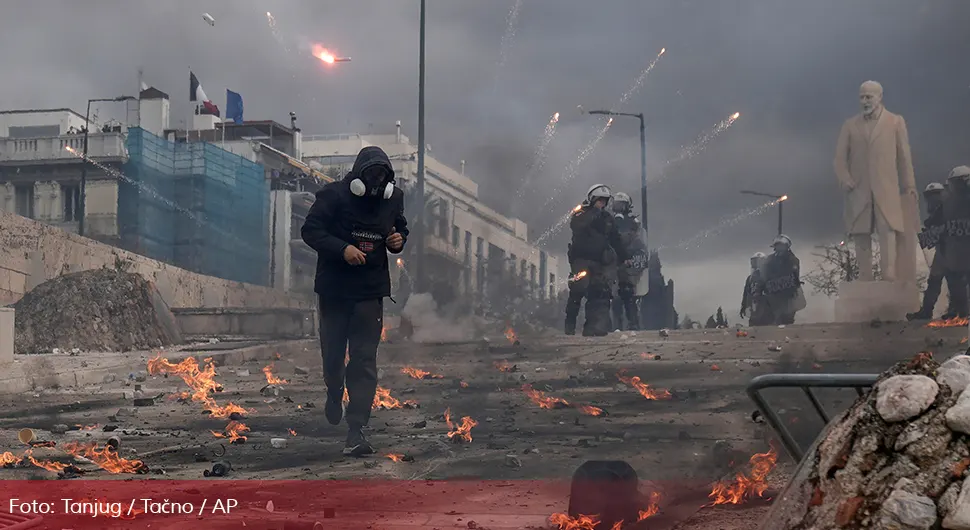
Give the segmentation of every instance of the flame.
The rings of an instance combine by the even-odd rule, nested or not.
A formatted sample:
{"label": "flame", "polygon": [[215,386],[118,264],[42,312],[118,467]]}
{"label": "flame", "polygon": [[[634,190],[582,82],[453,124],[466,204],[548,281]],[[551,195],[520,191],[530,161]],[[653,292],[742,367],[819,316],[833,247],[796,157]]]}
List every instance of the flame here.
{"label": "flame", "polygon": [[291,436],[297,436],[297,432],[291,428],[290,429],[289,427],[288,432]]}
{"label": "flame", "polygon": [[604,414],[603,409],[594,406],[586,405],[578,405],[575,407],[584,414],[594,416],[600,416]]}
{"label": "flame", "polygon": [[452,423],[450,415],[450,408],[447,408],[444,414],[445,420],[449,430],[447,434],[448,438],[455,442],[472,442],[471,429],[479,424],[478,422],[468,416],[462,417],[461,424],[456,426]]}
{"label": "flame", "polygon": [[748,332],[743,330],[738,330],[736,333],[736,337],[741,338],[746,337],[748,336]]}
{"label": "flame", "polygon": [[558,122],[560,115],[560,113],[559,112],[555,112],[552,119],[553,123],[554,123]]}
{"label": "flame", "polygon": [[964,327],[968,326],[968,323],[970,323],[966,317],[955,317],[950,319],[944,320],[935,320],[930,322],[925,326],[932,328]]}
{"label": "flame", "polygon": [[655,491],[650,493],[650,499],[647,508],[644,510],[640,510],[639,513],[637,522],[640,522],[659,513],[659,503],[661,499],[661,496],[660,492]]}
{"label": "flame", "polygon": [[461,388],[468,388],[469,386],[467,382],[463,381],[459,381],[459,384]]}
{"label": "flame", "polygon": [[329,51],[323,47],[318,44],[314,44],[312,48],[312,55],[315,57],[328,64],[333,64],[336,60],[335,56]]}
{"label": "flame", "polygon": [[74,425],[79,429],[77,430],[85,431],[89,431],[94,430],[100,427],[100,425],[98,424],[83,426],[79,424]]}
{"label": "flame", "polygon": [[274,376],[272,372],[274,365],[271,363],[263,368],[262,370],[265,375],[268,384],[281,385],[288,384],[287,380]]}
{"label": "flame", "polygon": [[789,197],[788,195],[784,195],[778,199],[778,202],[782,202],[788,199]]}
{"label": "flame", "polygon": [[575,518],[570,517],[564,513],[557,513],[549,516],[549,522],[554,525],[558,526],[559,530],[595,530],[600,522],[598,515],[579,515]]}
{"label": "flame", "polygon": [[666,50],[664,46],[661,51],[659,55],[661,56],[664,55]]}
{"label": "flame", "polygon": [[386,342],[387,340],[387,328],[382,326],[381,334],[380,338],[380,342]]}
{"label": "flame", "polygon": [[402,402],[390,395],[390,391],[382,387],[378,386],[376,390],[374,401],[372,407],[375,410],[382,408],[388,410],[400,409],[406,406],[414,407],[417,403],[414,401],[409,400]]}
{"label": "flame", "polygon": [[515,344],[518,340],[517,335],[513,328],[510,325],[505,331],[505,336],[509,341],[510,343]]}
{"label": "flame", "polygon": [[198,361],[194,358],[187,358],[175,365],[159,355],[148,361],[147,370],[152,375],[172,373],[179,375],[192,391],[184,393],[180,396],[203,404],[213,417],[227,417],[233,413],[245,414],[247,410],[230,402],[224,406],[218,406],[216,402],[209,394],[222,389],[215,381],[215,368],[210,359],[206,359],[204,368],[200,369]]}
{"label": "flame", "polygon": [[733,120],[737,120],[740,116],[740,113],[738,112],[733,113],[730,118],[733,122]]}
{"label": "flame", "polygon": [[721,368],[716,364],[712,364],[710,368],[711,371],[721,371]]}
{"label": "flame", "polygon": [[543,392],[536,390],[529,384],[524,384],[522,389],[530,399],[542,409],[548,409],[567,408],[570,406],[568,402],[561,398],[545,397]]}
{"label": "flame", "polygon": [[38,467],[54,472],[58,473],[64,471],[69,465],[58,462],[50,461],[38,460],[36,459],[28,453],[26,457],[32,464]]}
{"label": "flame", "polygon": [[575,275],[571,277],[569,281],[572,282],[578,281],[582,279],[587,276],[588,272],[584,270],[579,272]]}
{"label": "flame", "polygon": [[766,477],[775,466],[778,456],[773,446],[768,452],[753,455],[749,461],[751,469],[749,474],[738,473],[733,481],[727,483],[723,482],[716,484],[709,495],[712,500],[711,506],[726,504],[740,504],[753,495],[762,497],[768,486]]}
{"label": "flame", "polygon": [[222,433],[215,431],[210,431],[216,438],[228,438],[230,444],[237,443],[237,442],[242,443],[246,441],[247,437],[243,433],[247,432],[251,429],[241,422],[235,421],[230,421]]}
{"label": "flame", "polygon": [[101,468],[111,473],[144,473],[148,472],[148,466],[143,462],[139,460],[131,460],[125,459],[119,456],[116,451],[107,446],[98,449],[97,444],[91,444],[83,445],[76,442],[72,442],[65,445],[64,449],[67,453],[89,459]]}
{"label": "flame", "polygon": [[386,454],[385,457],[395,462],[402,462],[404,457],[404,455],[390,453],[392,454]]}
{"label": "flame", "polygon": [[528,397],[542,409],[548,409],[575,408],[585,414],[593,416],[600,416],[604,414],[603,409],[594,406],[578,404],[579,405],[572,405],[564,399],[555,397],[546,397],[544,393],[534,389],[530,384],[524,384],[522,389]]}
{"label": "flame", "polygon": [[577,212],[581,210],[582,208],[582,204],[577,204],[577,206],[573,208],[573,212]]}
{"label": "flame", "polygon": [[401,371],[403,374],[407,375],[412,378],[417,379],[442,379],[445,377],[442,375],[436,374],[409,366],[405,366]]}
{"label": "flame", "polygon": [[17,457],[11,452],[7,451],[0,454],[0,465],[5,466],[10,466],[18,464],[22,461],[22,457]]}
{"label": "flame", "polygon": [[960,344],[967,344],[968,342],[968,337],[963,337],[960,341],[959,345]]}
{"label": "flame", "polygon": [[656,360],[658,357],[658,355],[647,352],[642,352],[640,355],[641,358],[649,360]]}
{"label": "flame", "polygon": [[642,382],[639,376],[627,377],[623,375],[623,371],[616,374],[620,381],[633,387],[645,398],[649,400],[664,400],[669,399],[673,396],[668,390],[664,389],[654,391],[650,389],[648,385]]}
{"label": "flame", "polygon": [[505,372],[513,372],[513,366],[509,364],[505,359],[501,361],[497,361],[492,364],[500,371]]}
{"label": "flame", "polygon": [[622,530],[624,520],[620,520],[615,523],[614,524],[611,528],[611,530]]}
{"label": "flame", "polygon": [[396,261],[396,265],[403,268],[404,264],[403,259],[401,258],[397,258]]}

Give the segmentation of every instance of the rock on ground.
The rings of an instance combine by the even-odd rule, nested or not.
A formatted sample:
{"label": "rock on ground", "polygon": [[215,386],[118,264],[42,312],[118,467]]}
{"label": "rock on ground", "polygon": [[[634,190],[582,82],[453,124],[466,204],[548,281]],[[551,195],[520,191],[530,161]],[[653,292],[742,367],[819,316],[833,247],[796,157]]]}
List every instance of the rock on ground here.
{"label": "rock on ground", "polygon": [[15,310],[15,352],[22,354],[50,353],[55,348],[86,351],[120,351],[143,350],[179,343],[181,339],[174,317],[153,285],[140,275],[111,269],[96,269],[61,276],[38,285],[13,306]]}
{"label": "rock on ground", "polygon": [[941,364],[937,380],[940,383],[950,387],[954,396],[960,395],[970,384],[970,355],[958,355]]}
{"label": "rock on ground", "polygon": [[877,395],[876,408],[882,418],[888,422],[896,422],[910,419],[924,412],[935,400],[939,391],[938,383],[929,377],[918,375],[898,375],[885,380],[879,383],[876,388]]}
{"label": "rock on ground", "polygon": [[957,432],[965,434],[970,434],[970,392],[963,392],[955,405],[948,410],[946,414],[946,422],[950,429]]}
{"label": "rock on ground", "polygon": [[943,372],[929,354],[920,354],[912,360],[899,363],[882,375],[874,390],[856,401],[846,412],[830,424],[799,466],[800,470],[779,497],[761,526],[762,530],[833,530],[853,528],[871,528],[905,530],[970,530],[970,437],[955,429],[954,418],[964,405],[970,410],[970,392],[964,392],[958,401],[949,385],[940,385],[936,379]]}

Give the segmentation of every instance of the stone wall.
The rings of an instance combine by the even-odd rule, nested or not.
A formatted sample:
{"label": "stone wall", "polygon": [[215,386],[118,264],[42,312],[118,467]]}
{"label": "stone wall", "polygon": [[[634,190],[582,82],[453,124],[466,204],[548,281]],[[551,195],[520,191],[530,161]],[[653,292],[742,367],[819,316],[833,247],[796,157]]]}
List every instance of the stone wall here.
{"label": "stone wall", "polygon": [[312,296],[292,294],[265,287],[246,284],[198,274],[63,231],[55,227],[6,212],[0,212],[0,305],[12,304],[21,298],[25,292],[39,284],[64,274],[102,267],[120,267],[143,276],[154,283],[167,304],[174,308],[195,308],[199,307],[220,308],[258,307],[271,308],[312,308],[315,302]]}

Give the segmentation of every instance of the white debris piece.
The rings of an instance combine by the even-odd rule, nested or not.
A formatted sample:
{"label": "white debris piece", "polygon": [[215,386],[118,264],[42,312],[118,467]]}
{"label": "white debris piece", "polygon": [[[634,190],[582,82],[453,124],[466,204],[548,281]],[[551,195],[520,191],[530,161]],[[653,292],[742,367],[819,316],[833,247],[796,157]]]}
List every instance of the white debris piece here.
{"label": "white debris piece", "polygon": [[931,378],[920,375],[898,375],[880,382],[877,386],[876,410],[886,422],[896,422],[910,419],[920,414],[929,408],[935,400],[939,391],[938,384]]}
{"label": "white debris piece", "polygon": [[211,26],[214,26],[215,22],[215,19],[208,13],[204,13],[203,16],[203,20]]}

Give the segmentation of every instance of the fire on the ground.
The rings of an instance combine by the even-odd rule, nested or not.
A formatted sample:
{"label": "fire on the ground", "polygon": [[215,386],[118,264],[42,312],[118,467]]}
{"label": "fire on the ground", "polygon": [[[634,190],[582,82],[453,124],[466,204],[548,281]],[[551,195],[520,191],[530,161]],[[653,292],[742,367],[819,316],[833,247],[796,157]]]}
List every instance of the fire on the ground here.
{"label": "fire on the ground", "polygon": [[450,413],[450,407],[444,412],[444,418],[449,431],[447,435],[450,440],[454,442],[472,442],[471,429],[479,424],[477,421],[468,416],[462,417],[460,424],[452,424]]}
{"label": "fire on the ground", "polygon": [[530,384],[524,384],[522,389],[530,399],[542,409],[575,408],[585,414],[593,416],[599,416],[604,414],[603,409],[589,405],[584,405],[580,404],[572,405],[563,398],[553,397],[546,397],[544,393],[535,389]]}
{"label": "fire on the ground", "polygon": [[[550,516],[549,521],[552,524],[558,526],[559,530],[598,530],[598,525],[601,523],[599,514],[591,515],[578,515],[574,518],[564,513],[557,513]],[[640,510],[636,521],[630,524],[639,523],[659,513],[659,503],[662,495],[658,492],[652,492],[649,499],[646,509]],[[625,522],[621,520],[615,523],[610,530],[623,530]]]}

